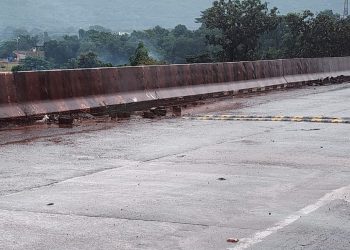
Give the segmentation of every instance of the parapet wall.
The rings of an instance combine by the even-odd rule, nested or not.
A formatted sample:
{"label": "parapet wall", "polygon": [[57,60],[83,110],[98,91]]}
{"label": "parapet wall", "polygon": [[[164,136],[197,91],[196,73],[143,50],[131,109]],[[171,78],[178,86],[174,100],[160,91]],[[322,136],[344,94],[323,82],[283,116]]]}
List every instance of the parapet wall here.
{"label": "parapet wall", "polygon": [[226,63],[154,66],[68,70],[61,70],[9,73],[0,73],[0,120],[7,119],[13,119],[52,113],[73,112],[111,106],[138,104],[167,99],[202,95],[225,92],[233,92],[246,89],[261,88],[280,85],[284,86],[291,83],[306,83],[310,81],[321,80],[327,78],[343,76],[350,77],[350,57],[343,57],[339,58],[288,59],[280,60]]}

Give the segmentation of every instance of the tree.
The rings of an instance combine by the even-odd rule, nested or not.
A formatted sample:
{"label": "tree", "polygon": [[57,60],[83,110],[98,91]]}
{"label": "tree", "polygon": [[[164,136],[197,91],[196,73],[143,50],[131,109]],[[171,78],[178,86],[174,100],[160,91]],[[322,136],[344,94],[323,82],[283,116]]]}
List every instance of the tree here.
{"label": "tree", "polygon": [[16,41],[6,41],[0,44],[0,58],[6,58],[10,56],[13,56],[13,51],[15,51],[17,46],[17,45]]}
{"label": "tree", "polygon": [[52,69],[52,65],[47,61],[43,59],[35,57],[26,57],[26,58],[20,61],[20,65],[19,65],[12,67],[12,71],[14,72],[21,71],[30,71],[43,70],[47,70]]}
{"label": "tree", "polygon": [[288,14],[285,18],[287,29],[284,36],[284,42],[283,46],[285,49],[285,57],[321,57],[344,56],[350,55],[350,49],[348,43],[350,39],[350,23],[348,19],[342,19],[339,15],[335,14],[331,11],[325,11],[321,12],[316,16],[309,11],[304,11],[303,13],[295,14],[296,13]]}
{"label": "tree", "polygon": [[86,31],[83,29],[79,29],[78,33],[79,35],[79,39],[81,40],[85,39],[86,35]]}
{"label": "tree", "polygon": [[349,44],[350,38],[350,16],[344,19],[340,19],[339,24],[339,29],[337,38],[340,40],[339,45],[340,43],[339,50],[342,51],[342,56],[350,56],[350,48]]}
{"label": "tree", "polygon": [[[85,54],[81,54],[78,59],[78,67],[81,68],[93,68],[105,66],[103,62],[99,60],[97,54],[96,54],[92,52],[89,52]],[[107,65],[110,66],[112,65]]]}
{"label": "tree", "polygon": [[185,25],[180,25],[180,24],[176,26],[175,27],[172,31],[172,33],[173,33],[175,37],[186,36],[186,35],[190,35],[191,32],[189,31]]}
{"label": "tree", "polygon": [[135,51],[134,55],[131,56],[129,60],[131,66],[146,65],[155,65],[164,64],[161,62],[156,60],[149,56],[149,53],[147,49],[141,41]]}
{"label": "tree", "polygon": [[284,19],[286,23],[287,29],[284,35],[283,41],[283,46],[285,50],[285,56],[289,58],[292,57],[301,57],[305,54],[305,50],[308,46],[304,44],[305,42],[305,37],[308,33],[310,24],[314,15],[312,12],[307,10],[301,13],[290,13],[285,16]]}
{"label": "tree", "polygon": [[29,35],[20,35],[17,37],[18,41],[18,49],[21,50],[29,50],[37,46],[38,40],[39,42],[38,36],[33,36],[33,37]]}
{"label": "tree", "polygon": [[127,63],[129,58],[134,51],[136,47],[135,43],[131,45],[129,40],[130,38],[128,34],[121,35],[107,31],[103,31],[89,30],[85,32],[82,30],[80,30],[80,46],[79,53],[87,53],[91,51],[99,55],[104,60],[116,64],[123,64]]}
{"label": "tree", "polygon": [[60,66],[66,63],[69,59],[77,57],[80,46],[80,44],[79,40],[77,36],[65,36],[64,35],[63,40],[58,41],[56,40],[52,40],[45,43],[44,44],[44,50],[46,59],[50,61],[54,64],[58,66]]}
{"label": "tree", "polygon": [[308,57],[322,57],[341,56],[342,52],[340,49],[340,41],[342,40],[338,39],[340,29],[338,20],[336,16],[332,16],[327,13],[320,13],[316,18],[312,19],[309,23],[308,32],[304,34],[304,47],[305,45],[303,56]]}
{"label": "tree", "polygon": [[262,4],[260,0],[219,0],[214,2],[212,7],[202,12],[202,16],[196,20],[209,29],[220,32],[220,35],[212,35],[207,37],[210,44],[222,46],[221,60],[229,61],[253,59],[260,36],[266,32],[275,28],[278,20],[277,15],[277,7],[269,10],[266,3]]}
{"label": "tree", "polygon": [[89,30],[92,30],[100,32],[112,32],[111,30],[99,25],[94,25],[92,26],[91,27],[90,25]]}
{"label": "tree", "polygon": [[72,59],[68,60],[68,63],[64,66],[67,68],[89,68],[108,67],[113,67],[113,65],[109,63],[104,63],[98,59],[98,55],[93,52],[87,52],[89,53],[84,53],[80,55],[77,59]]}
{"label": "tree", "polygon": [[36,46],[38,42],[38,37],[36,36],[32,37],[29,35],[19,35],[16,39],[8,41],[6,41],[0,44],[0,58],[5,58],[9,56],[12,56],[14,51],[18,49],[19,50],[29,50],[36,47]]}

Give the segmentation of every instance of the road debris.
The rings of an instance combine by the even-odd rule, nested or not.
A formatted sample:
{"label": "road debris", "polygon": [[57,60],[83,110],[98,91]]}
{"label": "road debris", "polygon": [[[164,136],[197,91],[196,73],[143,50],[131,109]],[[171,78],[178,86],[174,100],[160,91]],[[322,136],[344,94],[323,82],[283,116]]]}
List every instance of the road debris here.
{"label": "road debris", "polygon": [[61,125],[72,125],[74,120],[72,116],[68,115],[60,115],[58,118],[58,123]]}
{"label": "road debris", "polygon": [[[121,112],[117,112],[116,114],[116,117],[122,119],[127,119],[131,117],[131,112],[125,111]],[[114,115],[111,115],[111,118],[113,118],[112,116]]]}
{"label": "road debris", "polygon": [[48,115],[45,115],[42,119],[35,122],[35,123],[39,124],[43,124],[47,123],[50,119]]}
{"label": "road debris", "polygon": [[182,114],[182,110],[180,106],[174,106],[172,107],[173,113],[175,116],[181,116]]}
{"label": "road debris", "polygon": [[230,243],[238,243],[239,241],[239,239],[231,238],[227,239],[227,242]]}
{"label": "road debris", "polygon": [[155,114],[153,112],[149,111],[144,111],[143,114],[143,118],[150,119],[154,119],[155,118]]}
{"label": "road debris", "polygon": [[167,112],[165,107],[161,106],[159,107],[154,107],[150,109],[151,112],[158,116],[166,116],[166,114]]}

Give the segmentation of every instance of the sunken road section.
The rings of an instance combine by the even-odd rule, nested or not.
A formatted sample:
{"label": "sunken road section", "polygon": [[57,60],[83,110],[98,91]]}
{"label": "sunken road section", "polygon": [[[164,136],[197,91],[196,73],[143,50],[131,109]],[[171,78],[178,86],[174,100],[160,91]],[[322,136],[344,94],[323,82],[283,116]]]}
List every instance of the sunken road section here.
{"label": "sunken road section", "polygon": [[81,111],[96,113],[111,113],[140,110],[155,106],[175,104],[173,102],[181,102],[185,99],[194,99],[230,95],[240,92],[264,91],[269,89],[293,87],[310,84],[319,84],[344,82],[350,79],[350,57],[336,58],[292,59],[265,61],[204,64],[152,66],[66,70],[41,71],[33,72],[0,73],[0,120],[12,120],[58,113],[69,113]]}

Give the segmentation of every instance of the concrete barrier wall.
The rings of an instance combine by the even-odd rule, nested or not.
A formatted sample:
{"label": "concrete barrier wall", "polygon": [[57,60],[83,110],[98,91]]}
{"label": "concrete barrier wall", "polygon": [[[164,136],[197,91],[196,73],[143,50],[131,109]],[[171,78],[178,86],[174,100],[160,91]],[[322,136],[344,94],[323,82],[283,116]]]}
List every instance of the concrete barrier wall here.
{"label": "concrete barrier wall", "polygon": [[245,89],[262,88],[281,85],[285,86],[291,83],[302,83],[331,77],[350,76],[350,57],[340,58],[289,59],[264,61],[204,64],[178,65],[152,66],[71,70],[61,70],[9,73],[0,73],[0,120],[47,114],[82,110],[119,105],[140,104],[159,100],[226,92],[233,92]]}

